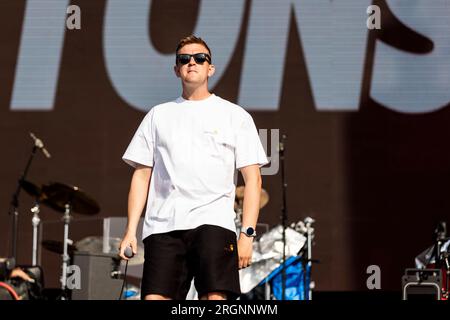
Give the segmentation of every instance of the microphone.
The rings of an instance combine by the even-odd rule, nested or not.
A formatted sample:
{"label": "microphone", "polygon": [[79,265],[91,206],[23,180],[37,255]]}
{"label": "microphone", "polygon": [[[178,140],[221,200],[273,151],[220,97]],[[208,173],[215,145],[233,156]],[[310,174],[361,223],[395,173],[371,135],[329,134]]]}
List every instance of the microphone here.
{"label": "microphone", "polygon": [[132,249],[129,245],[128,248],[127,246],[124,252],[125,257],[130,258],[132,258],[134,255],[132,251]]}
{"label": "microphone", "polygon": [[31,132],[30,131],[30,136],[34,141],[36,147],[42,151],[44,155],[48,158],[51,158],[51,156],[49,152],[48,152],[44,146],[43,141],[38,138]]}

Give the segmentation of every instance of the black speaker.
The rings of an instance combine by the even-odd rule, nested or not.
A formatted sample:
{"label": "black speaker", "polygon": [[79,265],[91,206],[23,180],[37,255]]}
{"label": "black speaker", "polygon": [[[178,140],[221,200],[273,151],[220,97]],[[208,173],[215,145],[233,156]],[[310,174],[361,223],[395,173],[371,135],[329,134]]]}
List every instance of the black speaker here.
{"label": "black speaker", "polygon": [[120,267],[120,260],[117,259],[117,255],[96,253],[95,254],[84,252],[74,252],[73,264],[80,268],[81,282],[80,280],[81,288],[77,289],[72,289],[71,300],[116,300],[119,298],[123,280],[119,279],[118,278]]}
{"label": "black speaker", "polygon": [[406,269],[403,277],[402,278],[402,292],[403,300],[441,300],[441,270],[437,269]]}

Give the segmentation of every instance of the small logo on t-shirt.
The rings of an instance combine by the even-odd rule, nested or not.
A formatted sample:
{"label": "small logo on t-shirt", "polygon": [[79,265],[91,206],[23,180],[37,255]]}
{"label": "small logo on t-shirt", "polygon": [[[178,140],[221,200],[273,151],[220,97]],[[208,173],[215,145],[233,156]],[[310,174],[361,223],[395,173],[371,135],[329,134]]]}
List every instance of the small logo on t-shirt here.
{"label": "small logo on t-shirt", "polygon": [[232,244],[230,244],[223,249],[227,252],[233,252],[234,250],[234,245]]}
{"label": "small logo on t-shirt", "polygon": [[204,130],[204,133],[216,135],[219,133],[218,129],[211,129],[207,130]]}

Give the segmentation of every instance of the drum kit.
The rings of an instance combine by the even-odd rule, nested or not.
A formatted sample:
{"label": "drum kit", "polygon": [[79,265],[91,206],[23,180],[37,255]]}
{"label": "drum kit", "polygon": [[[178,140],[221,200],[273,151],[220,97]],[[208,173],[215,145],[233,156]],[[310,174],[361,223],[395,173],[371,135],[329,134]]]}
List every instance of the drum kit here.
{"label": "drum kit", "polygon": [[[32,217],[33,234],[32,253],[32,265],[36,266],[38,262],[37,256],[38,251],[39,227],[41,223],[40,214],[42,205],[52,209],[62,215],[63,229],[63,241],[51,240],[42,240],[41,246],[51,252],[57,253],[62,257],[60,282],[61,286],[61,299],[66,299],[70,296],[67,284],[68,268],[73,260],[73,257],[76,252],[82,252],[90,254],[102,253],[111,254],[111,256],[117,255],[117,259],[120,264],[120,259],[118,255],[121,238],[110,238],[105,247],[103,237],[95,236],[87,237],[75,243],[69,238],[69,229],[74,213],[91,216],[98,214],[100,212],[100,208],[97,202],[78,187],[69,185],[63,183],[55,182],[39,186],[27,180],[22,179],[19,184],[24,191],[34,199],[34,204],[31,209]],[[144,260],[143,249],[140,245],[138,248],[138,253],[129,263],[130,266],[143,264]]]}
{"label": "drum kit", "polygon": [[[310,279],[311,265],[312,261],[311,256],[312,240],[314,237],[314,229],[311,225],[316,221],[308,216],[304,221],[300,221],[292,224],[284,230],[285,234],[283,238],[283,225],[279,224],[268,231],[258,236],[253,243],[253,249],[252,262],[250,266],[239,271],[240,277],[241,290],[243,294],[247,294],[259,285],[264,284],[283,264],[283,259],[296,257],[304,262],[300,271],[301,274],[306,283],[302,284],[302,288],[306,291],[302,296],[306,299],[311,299],[311,290],[315,284]],[[235,223],[238,234],[242,226],[242,219],[244,196],[244,186],[238,186],[236,190],[235,203],[234,207],[236,214]],[[265,189],[261,189],[260,202],[260,209],[267,205],[269,201],[269,194]],[[288,282],[295,282],[295,279],[288,278]],[[281,296],[273,298],[281,299]]]}
{"label": "drum kit", "polygon": [[446,222],[440,221],[434,231],[434,244],[419,254],[415,259],[416,268],[424,270],[436,270],[439,274],[441,293],[440,291],[441,300],[450,300],[450,237],[447,236],[447,231]]}
{"label": "drum kit", "polygon": [[69,228],[73,212],[86,215],[96,215],[100,210],[99,205],[90,197],[78,187],[56,182],[47,184],[40,187],[29,181],[21,179],[20,184],[24,191],[34,198],[35,204],[31,209],[33,216],[32,220],[33,230],[32,261],[33,266],[37,265],[38,231],[41,220],[39,216],[41,204],[51,208],[63,215],[62,220],[64,224],[64,228],[63,243],[47,240],[42,243],[43,247],[62,255],[62,274],[60,279],[61,289],[65,292],[67,288],[67,270],[70,260],[70,256],[76,248],[72,244],[69,238]]}

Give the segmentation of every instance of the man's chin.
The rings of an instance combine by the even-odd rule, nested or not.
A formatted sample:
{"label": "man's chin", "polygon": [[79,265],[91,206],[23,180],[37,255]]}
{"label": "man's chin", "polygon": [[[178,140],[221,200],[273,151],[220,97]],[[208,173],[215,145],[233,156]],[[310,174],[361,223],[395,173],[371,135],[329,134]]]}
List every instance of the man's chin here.
{"label": "man's chin", "polygon": [[185,83],[192,85],[197,85],[202,83],[205,82],[197,77],[186,77],[184,80]]}

